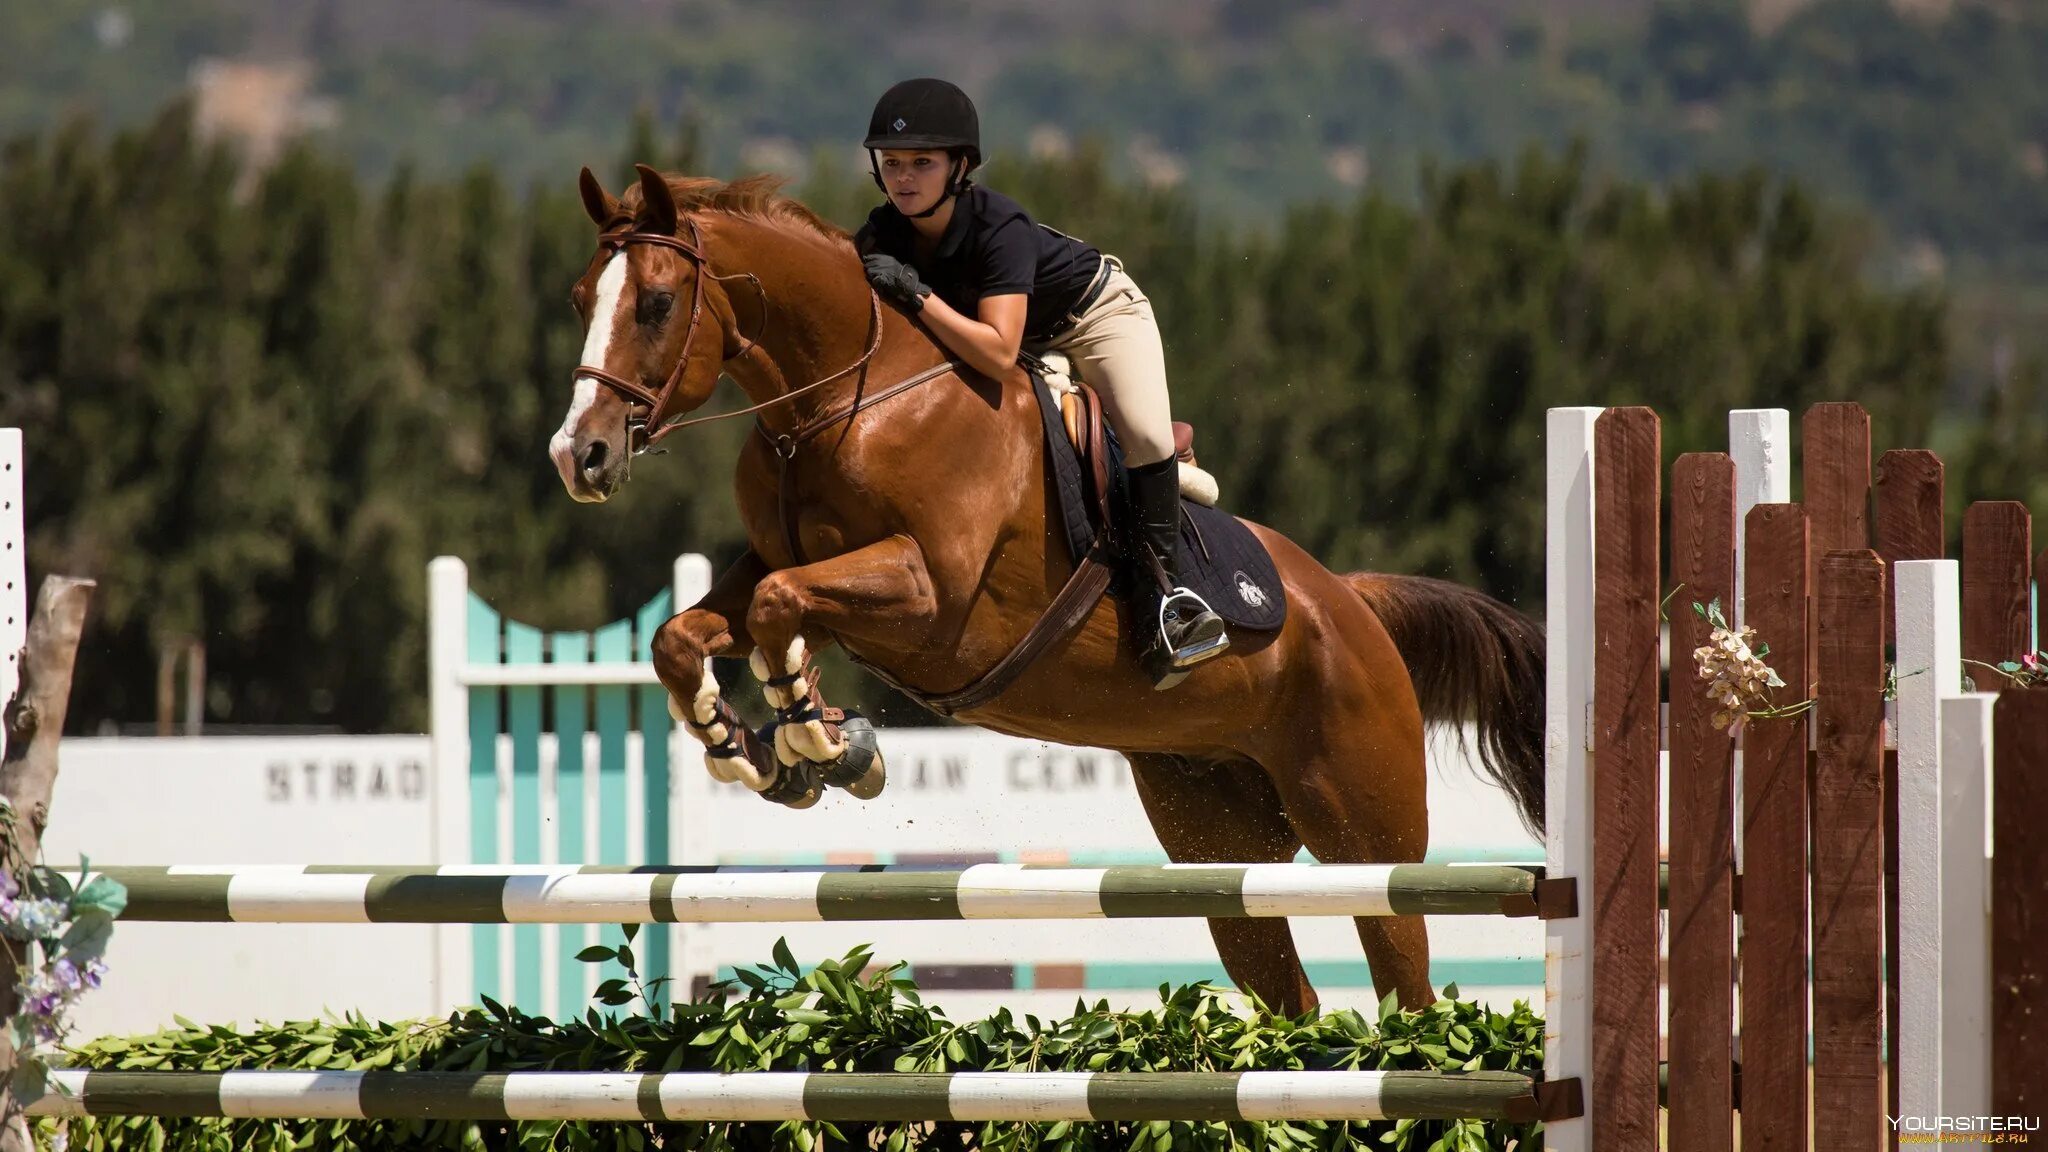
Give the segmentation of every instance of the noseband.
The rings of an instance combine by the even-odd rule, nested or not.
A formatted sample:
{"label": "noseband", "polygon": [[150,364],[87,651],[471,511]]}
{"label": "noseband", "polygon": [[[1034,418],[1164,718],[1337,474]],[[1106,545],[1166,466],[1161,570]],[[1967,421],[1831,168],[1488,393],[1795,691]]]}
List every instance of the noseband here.
{"label": "noseband", "polygon": [[[883,329],[879,297],[871,287],[871,339],[866,349],[854,365],[757,405],[735,411],[671,422],[666,420],[669,404],[689,364],[691,347],[703,312],[705,279],[750,279],[761,297],[763,324],[767,315],[767,295],[752,272],[729,277],[712,274],[695,217],[684,216],[689,238],[627,228],[604,232],[598,239],[599,251],[617,254],[633,244],[650,244],[671,248],[683,254],[695,267],[689,319],[676,365],[658,391],[598,367],[578,365],[574,377],[588,377],[604,385],[637,410],[628,419],[628,437],[636,452],[646,450],[673,431],[692,425],[757,413],[853,373],[866,366],[880,347]],[[747,343],[750,350],[756,342],[750,338]]]}

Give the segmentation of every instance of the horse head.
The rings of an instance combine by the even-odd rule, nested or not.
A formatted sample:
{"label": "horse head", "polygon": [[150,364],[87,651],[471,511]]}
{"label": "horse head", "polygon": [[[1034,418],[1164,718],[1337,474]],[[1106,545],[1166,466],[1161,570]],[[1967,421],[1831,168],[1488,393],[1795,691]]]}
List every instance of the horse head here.
{"label": "horse head", "polygon": [[583,207],[599,230],[597,251],[572,290],[571,300],[587,329],[570,408],[550,444],[550,455],[570,495],[580,501],[605,501],[625,481],[631,456],[659,438],[668,420],[702,406],[713,392],[727,362],[737,351],[733,304],[708,266],[697,218],[682,211],[667,177],[641,164],[638,184],[619,199],[610,195],[587,167],[580,174]]}

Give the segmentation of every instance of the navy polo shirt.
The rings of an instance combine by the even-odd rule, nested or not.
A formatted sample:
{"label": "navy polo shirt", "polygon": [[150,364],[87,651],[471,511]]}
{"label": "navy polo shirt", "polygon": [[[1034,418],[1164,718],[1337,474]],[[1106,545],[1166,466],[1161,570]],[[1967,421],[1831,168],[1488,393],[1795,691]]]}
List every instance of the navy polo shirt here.
{"label": "navy polo shirt", "polygon": [[878,252],[891,255],[916,268],[923,281],[950,306],[970,318],[978,318],[978,303],[984,297],[1023,293],[1029,296],[1024,334],[1026,341],[1047,338],[1056,323],[1071,311],[1093,281],[1102,259],[1096,247],[1034,222],[1014,199],[977,185],[955,200],[952,217],[930,259],[917,258],[914,225],[890,202],[874,208],[854,239],[862,255]]}

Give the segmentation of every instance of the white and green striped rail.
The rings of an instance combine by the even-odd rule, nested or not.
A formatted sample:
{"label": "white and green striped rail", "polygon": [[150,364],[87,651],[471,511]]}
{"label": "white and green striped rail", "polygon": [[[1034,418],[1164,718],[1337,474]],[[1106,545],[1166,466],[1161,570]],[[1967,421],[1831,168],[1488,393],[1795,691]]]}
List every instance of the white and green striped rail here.
{"label": "white and green striped rail", "polygon": [[124,920],[181,922],[579,924],[1191,917],[1269,917],[1521,914],[1531,912],[1541,867],[1501,865],[1308,865],[1290,864],[1076,867],[984,864],[958,869],[881,866],[786,870],[741,867],[507,866],[382,867],[364,866],[182,866],[108,867],[100,870],[129,889]]}
{"label": "white and green striped rail", "polygon": [[1017,1121],[1494,1119],[1524,1122],[1538,1118],[1541,1082],[1513,1072],[1292,1071],[1107,1073],[1017,1072],[935,1074],[762,1072],[734,1073],[259,1071],[197,1072],[58,1070],[50,1091],[27,1107],[28,1115],[58,1117],[128,1115],[243,1118],[651,1121]]}

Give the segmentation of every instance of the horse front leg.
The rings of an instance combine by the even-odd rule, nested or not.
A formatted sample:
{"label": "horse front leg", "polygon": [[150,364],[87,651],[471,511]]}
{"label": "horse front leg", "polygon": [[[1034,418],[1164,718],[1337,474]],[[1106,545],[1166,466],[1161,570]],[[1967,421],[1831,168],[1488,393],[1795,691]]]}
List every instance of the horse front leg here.
{"label": "horse front leg", "polygon": [[899,639],[906,634],[922,634],[937,620],[938,604],[920,547],[913,540],[900,535],[824,561],[768,574],[756,587],[746,626],[756,645],[749,662],[778,718],[772,741],[779,761],[791,770],[813,765],[824,782],[841,786],[864,800],[880,793],[886,778],[871,724],[857,714],[826,707],[808,661],[804,633]]}
{"label": "horse front leg", "polygon": [[714,656],[746,656],[755,646],[745,626],[745,613],[768,567],[751,550],[723,574],[699,603],[665,621],[652,640],[651,657],[655,672],[668,694],[670,715],[705,747],[706,769],[717,780],[738,783],[793,807],[807,807],[820,797],[818,781],[784,771],[771,749],[761,742],[722,695],[709,659]]}

